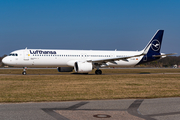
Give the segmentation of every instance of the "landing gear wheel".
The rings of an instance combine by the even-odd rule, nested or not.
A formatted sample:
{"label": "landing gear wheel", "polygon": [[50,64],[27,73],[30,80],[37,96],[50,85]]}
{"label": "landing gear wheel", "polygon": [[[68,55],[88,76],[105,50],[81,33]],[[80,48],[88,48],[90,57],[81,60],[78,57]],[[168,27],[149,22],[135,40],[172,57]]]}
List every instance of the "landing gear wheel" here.
{"label": "landing gear wheel", "polygon": [[22,74],[25,75],[26,75],[26,71],[23,71]]}
{"label": "landing gear wheel", "polygon": [[23,67],[23,70],[22,75],[26,75],[26,73],[27,67]]}
{"label": "landing gear wheel", "polygon": [[96,70],[95,73],[97,75],[101,75],[102,73],[102,71],[100,70]]}

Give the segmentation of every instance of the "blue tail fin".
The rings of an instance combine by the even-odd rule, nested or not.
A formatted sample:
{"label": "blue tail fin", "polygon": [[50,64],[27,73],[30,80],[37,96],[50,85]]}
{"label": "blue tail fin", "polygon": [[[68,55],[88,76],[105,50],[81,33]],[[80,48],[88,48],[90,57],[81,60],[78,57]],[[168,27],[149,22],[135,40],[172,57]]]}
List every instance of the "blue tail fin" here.
{"label": "blue tail fin", "polygon": [[164,30],[158,30],[147,45],[144,49],[145,50],[151,43],[151,46],[147,54],[151,53],[152,54],[157,55],[159,52],[160,54],[160,52],[162,41]]}
{"label": "blue tail fin", "polygon": [[[147,45],[143,50],[144,57],[143,55],[143,57],[137,65],[140,64],[145,63],[156,60],[160,59],[162,57],[159,55],[161,55],[160,51],[162,43],[162,41],[164,30],[158,30]],[[159,56],[161,57],[153,57],[155,56]]]}

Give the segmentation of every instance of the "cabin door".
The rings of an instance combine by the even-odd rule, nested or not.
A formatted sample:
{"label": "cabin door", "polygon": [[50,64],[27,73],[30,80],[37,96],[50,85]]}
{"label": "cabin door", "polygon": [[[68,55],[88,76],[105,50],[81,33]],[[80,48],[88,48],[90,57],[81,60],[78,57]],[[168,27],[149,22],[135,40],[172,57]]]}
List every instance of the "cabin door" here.
{"label": "cabin door", "polygon": [[29,58],[30,54],[29,54],[27,49],[26,48],[23,52],[24,60],[27,60],[25,61],[29,60]]}

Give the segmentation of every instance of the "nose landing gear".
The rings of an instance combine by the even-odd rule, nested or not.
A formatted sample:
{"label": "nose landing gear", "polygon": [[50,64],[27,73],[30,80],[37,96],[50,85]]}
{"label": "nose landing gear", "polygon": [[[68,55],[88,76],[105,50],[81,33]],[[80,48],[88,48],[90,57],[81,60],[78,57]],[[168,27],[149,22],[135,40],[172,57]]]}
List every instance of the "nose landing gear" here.
{"label": "nose landing gear", "polygon": [[27,67],[23,67],[23,70],[22,75],[26,75],[27,74],[26,71]]}

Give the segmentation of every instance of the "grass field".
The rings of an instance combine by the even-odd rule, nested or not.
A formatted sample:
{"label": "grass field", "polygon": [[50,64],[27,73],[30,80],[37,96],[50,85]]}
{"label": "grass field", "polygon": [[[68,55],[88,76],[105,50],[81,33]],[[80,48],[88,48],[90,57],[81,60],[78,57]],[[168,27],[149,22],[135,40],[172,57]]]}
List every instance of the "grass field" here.
{"label": "grass field", "polygon": [[32,70],[32,69],[27,70],[28,75],[21,75],[22,70],[6,70],[0,69],[0,102],[31,102],[50,101],[83,100],[106,99],[113,99],[136,98],[148,98],[171,97],[180,97],[180,69],[102,69],[103,75],[95,75],[93,70],[89,75],[66,73],[60,73],[56,71],[58,70],[52,69],[41,69],[43,70],[36,69]]}

